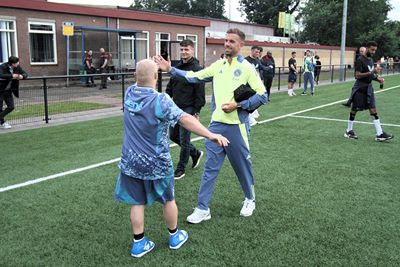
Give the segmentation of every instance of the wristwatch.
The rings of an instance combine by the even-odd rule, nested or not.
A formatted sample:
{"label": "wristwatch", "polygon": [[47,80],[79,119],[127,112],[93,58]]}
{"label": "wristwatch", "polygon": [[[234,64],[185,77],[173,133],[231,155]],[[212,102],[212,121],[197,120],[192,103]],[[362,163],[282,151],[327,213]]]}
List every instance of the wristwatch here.
{"label": "wristwatch", "polygon": [[239,103],[241,102],[237,103],[237,108],[241,108],[241,103]]}
{"label": "wristwatch", "polygon": [[194,113],[194,117],[195,116],[199,117],[200,113],[199,112],[195,112],[197,113]]}

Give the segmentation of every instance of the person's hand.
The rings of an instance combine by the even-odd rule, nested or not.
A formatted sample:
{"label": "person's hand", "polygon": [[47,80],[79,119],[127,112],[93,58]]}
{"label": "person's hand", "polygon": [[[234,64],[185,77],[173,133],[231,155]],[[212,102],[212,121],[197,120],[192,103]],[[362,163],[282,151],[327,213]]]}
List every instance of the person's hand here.
{"label": "person's hand", "polygon": [[374,74],[376,74],[380,72],[381,71],[381,67],[375,67],[372,72]]}
{"label": "person's hand", "polygon": [[199,122],[199,115],[193,115],[193,117],[197,119]]}
{"label": "person's hand", "polygon": [[18,79],[19,75],[20,74],[12,74],[12,78],[14,79]]}
{"label": "person's hand", "polygon": [[213,132],[209,138],[209,140],[215,143],[219,146],[228,146],[229,142],[230,143],[228,139],[223,136],[219,134],[213,134]]}
{"label": "person's hand", "polygon": [[237,110],[237,103],[235,102],[226,102],[228,103],[223,103],[221,106],[222,110],[226,113],[230,113],[234,111],[236,108]]}
{"label": "person's hand", "polygon": [[377,80],[379,81],[378,82],[383,85],[384,84],[384,80],[385,79],[381,78]]}
{"label": "person's hand", "polygon": [[167,61],[160,55],[153,57],[153,61],[154,60],[156,64],[158,64],[159,69],[166,72],[170,72],[172,68],[171,63],[170,57],[168,55],[168,61]]}
{"label": "person's hand", "polygon": [[23,75],[20,74],[18,77],[18,80],[22,80],[24,78]]}

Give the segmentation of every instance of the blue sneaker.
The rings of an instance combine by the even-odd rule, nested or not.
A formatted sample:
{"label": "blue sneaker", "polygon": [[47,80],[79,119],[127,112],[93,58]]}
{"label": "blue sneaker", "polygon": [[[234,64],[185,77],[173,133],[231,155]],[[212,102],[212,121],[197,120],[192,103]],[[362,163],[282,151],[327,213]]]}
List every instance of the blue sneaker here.
{"label": "blue sneaker", "polygon": [[187,241],[188,237],[188,235],[186,231],[182,230],[178,230],[175,234],[171,235],[170,234],[169,244],[169,248],[174,250],[178,249]]}
{"label": "blue sneaker", "polygon": [[131,256],[134,257],[138,258],[141,257],[152,250],[154,248],[155,244],[151,241],[148,241],[145,236],[142,240],[138,241],[133,241],[133,245],[131,251]]}

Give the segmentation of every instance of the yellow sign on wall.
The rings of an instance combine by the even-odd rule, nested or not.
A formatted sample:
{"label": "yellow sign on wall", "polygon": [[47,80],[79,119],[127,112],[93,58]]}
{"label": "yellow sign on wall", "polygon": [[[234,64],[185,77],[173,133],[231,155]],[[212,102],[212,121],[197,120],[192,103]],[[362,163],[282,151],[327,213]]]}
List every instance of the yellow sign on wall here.
{"label": "yellow sign on wall", "polygon": [[63,35],[68,36],[73,36],[74,32],[74,23],[72,22],[63,22]]}

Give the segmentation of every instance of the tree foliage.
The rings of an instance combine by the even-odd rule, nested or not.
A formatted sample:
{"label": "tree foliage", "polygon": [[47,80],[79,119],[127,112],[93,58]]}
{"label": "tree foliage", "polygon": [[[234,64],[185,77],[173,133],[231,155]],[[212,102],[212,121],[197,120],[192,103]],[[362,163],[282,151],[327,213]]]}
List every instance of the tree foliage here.
{"label": "tree foliage", "polygon": [[190,12],[191,15],[201,16],[214,18],[225,19],[224,13],[225,9],[224,11],[225,0],[190,0],[191,11]]}
{"label": "tree foliage", "polygon": [[254,23],[273,26],[277,29],[278,23],[279,12],[284,12],[292,14],[298,7],[300,3],[300,0],[240,0],[240,10],[242,14],[246,15],[248,21]]}
{"label": "tree foliage", "polygon": [[[346,38],[346,46],[357,47],[364,45],[369,40],[374,40],[378,42],[378,48],[377,57],[384,53],[394,52],[392,47],[398,47],[398,39],[396,44],[395,23],[387,22],[387,15],[391,8],[388,0],[350,0],[348,4]],[[315,42],[324,45],[340,46],[341,42],[342,21],[343,11],[343,0],[309,0],[301,11],[300,15],[304,28],[300,36],[300,42],[309,41]]]}
{"label": "tree foliage", "polygon": [[133,7],[139,9],[156,11],[173,13],[189,15],[205,17],[217,18],[221,19],[225,18],[224,15],[224,6],[225,0],[136,0],[132,6]]}

